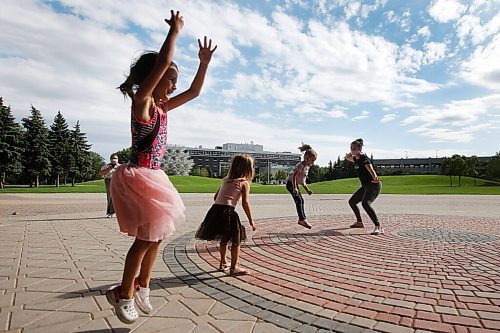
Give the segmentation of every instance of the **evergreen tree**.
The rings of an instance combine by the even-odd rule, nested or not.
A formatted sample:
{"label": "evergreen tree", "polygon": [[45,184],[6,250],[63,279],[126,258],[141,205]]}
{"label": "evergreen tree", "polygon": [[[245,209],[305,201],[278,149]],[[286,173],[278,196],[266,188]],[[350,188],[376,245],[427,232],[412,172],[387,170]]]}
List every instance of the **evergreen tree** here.
{"label": "evergreen tree", "polygon": [[60,184],[60,178],[64,176],[65,184],[70,166],[70,154],[71,150],[70,141],[70,131],[67,123],[60,111],[59,111],[55,117],[53,123],[50,128],[49,134],[50,144],[50,158],[52,170],[52,174],[55,178],[57,188]]}
{"label": "evergreen tree", "polygon": [[189,175],[194,164],[194,161],[190,157],[189,153],[182,147],[174,145],[167,145],[164,157],[162,163],[161,168],[169,175],[180,175],[185,176]]}
{"label": "evergreen tree", "polygon": [[79,120],[70,134],[70,152],[68,156],[70,157],[69,162],[69,175],[72,181],[72,186],[74,186],[77,177],[80,181],[90,179],[92,176],[93,171],[92,168],[92,162],[90,152],[91,145],[87,143],[86,133],[82,133],[80,127]]}
{"label": "evergreen tree", "polygon": [[11,108],[3,105],[3,100],[0,96],[0,189],[4,188],[6,174],[10,174],[12,175],[21,173],[22,169],[22,164],[21,160],[22,152],[22,137],[23,135],[21,127],[15,120],[14,116],[12,115]]}
{"label": "evergreen tree", "polygon": [[46,176],[50,175],[51,168],[49,146],[49,133],[44,120],[39,110],[32,106],[30,116],[22,119],[22,124],[26,130],[24,138],[24,146],[23,157],[24,169],[26,173],[30,178],[30,188],[32,185],[34,179],[36,188],[39,186],[40,176]]}

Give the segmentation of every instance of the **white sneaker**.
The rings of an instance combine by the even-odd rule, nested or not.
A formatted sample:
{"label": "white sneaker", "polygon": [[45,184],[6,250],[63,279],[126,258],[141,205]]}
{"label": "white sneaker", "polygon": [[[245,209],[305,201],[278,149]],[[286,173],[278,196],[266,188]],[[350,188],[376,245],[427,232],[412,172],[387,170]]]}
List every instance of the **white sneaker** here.
{"label": "white sneaker", "polygon": [[382,234],[384,233],[383,229],[379,226],[376,226],[374,230],[371,234],[372,235],[377,235]]}
{"label": "white sneaker", "polygon": [[140,287],[137,277],[134,282],[135,286],[134,293],[135,297],[135,301],[138,307],[143,313],[148,314],[153,310],[153,308],[150,302],[149,296],[150,290],[150,288],[144,288]]}
{"label": "white sneaker", "polygon": [[106,297],[109,303],[115,308],[115,312],[117,316],[120,321],[127,324],[131,324],[135,322],[139,317],[139,315],[135,308],[134,303],[134,298],[130,299],[123,299],[119,298],[119,286],[114,286],[107,290]]}

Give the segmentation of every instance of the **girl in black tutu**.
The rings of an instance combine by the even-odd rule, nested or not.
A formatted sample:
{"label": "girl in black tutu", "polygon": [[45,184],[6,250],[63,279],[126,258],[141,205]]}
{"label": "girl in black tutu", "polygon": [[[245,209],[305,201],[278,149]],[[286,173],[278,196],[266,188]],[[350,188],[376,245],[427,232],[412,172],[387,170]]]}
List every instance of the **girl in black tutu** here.
{"label": "girl in black tutu", "polygon": [[[248,270],[240,267],[238,263],[241,242],[246,240],[246,234],[245,229],[241,224],[240,220],[235,208],[241,196],[242,199],[242,206],[253,230],[256,230],[253,220],[249,200],[250,184],[254,176],[254,160],[248,155],[244,154],[240,154],[233,157],[228,173],[221,186],[214,196],[215,201],[195,235],[197,239],[212,241],[220,241],[220,253],[221,257],[219,270],[223,271],[232,276],[248,274]],[[230,267],[227,263],[226,254],[229,241],[232,243],[231,250],[231,262]]]}

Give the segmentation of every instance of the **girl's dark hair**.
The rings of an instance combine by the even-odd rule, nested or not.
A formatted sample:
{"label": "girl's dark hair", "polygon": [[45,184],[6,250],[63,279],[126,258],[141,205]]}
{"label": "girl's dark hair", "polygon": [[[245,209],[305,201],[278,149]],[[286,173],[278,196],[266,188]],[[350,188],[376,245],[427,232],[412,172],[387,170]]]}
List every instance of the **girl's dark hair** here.
{"label": "girl's dark hair", "polygon": [[317,158],[317,154],[316,151],[313,150],[311,145],[302,143],[303,144],[299,147],[297,148],[302,152],[304,152],[304,156],[313,156]]}
{"label": "girl's dark hair", "polygon": [[[155,64],[157,60],[158,56],[158,52],[154,51],[146,51],[137,59],[133,62],[130,68],[130,72],[126,79],[118,88],[122,92],[124,96],[128,96],[131,98],[133,98],[136,89],[145,79],[151,71]],[[172,61],[170,66],[178,70],[177,65]]]}
{"label": "girl's dark hair", "polygon": [[363,146],[364,145],[363,140],[363,139],[360,138],[355,140],[350,144],[352,145],[356,145],[361,151]]}
{"label": "girl's dark hair", "polygon": [[110,159],[112,159],[115,155],[118,159],[118,155],[115,153],[114,153],[110,155]]}

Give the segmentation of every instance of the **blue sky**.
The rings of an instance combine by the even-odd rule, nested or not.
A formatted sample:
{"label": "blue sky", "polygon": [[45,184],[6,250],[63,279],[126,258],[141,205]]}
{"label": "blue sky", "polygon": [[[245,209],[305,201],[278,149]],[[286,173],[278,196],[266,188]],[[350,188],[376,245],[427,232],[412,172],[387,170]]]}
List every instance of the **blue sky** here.
{"label": "blue sky", "polygon": [[162,19],[169,16],[170,9],[179,10],[184,16],[185,24],[178,41],[175,58],[180,68],[178,93],[188,88],[198,65],[196,39],[207,35],[218,45],[200,98],[169,113],[169,144],[212,147],[228,142],[255,142],[272,151],[295,151],[301,142],[310,143],[318,152],[320,165],[344,155],[351,141],[360,137],[365,140],[365,151],[377,158],[448,156],[455,154],[490,156],[500,149],[500,0],[468,0],[398,1],[394,0],[278,1],[203,1],[193,0],[161,1],[151,0],[126,2],[105,0],[47,1],[2,1],[0,40],[0,94],[19,120],[27,115],[31,104],[40,109],[49,125],[59,109],[72,127],[79,120],[95,150],[105,157],[130,144],[129,119],[130,101],[124,100],[115,88],[123,80],[131,61],[142,50],[159,49],[168,29]]}

